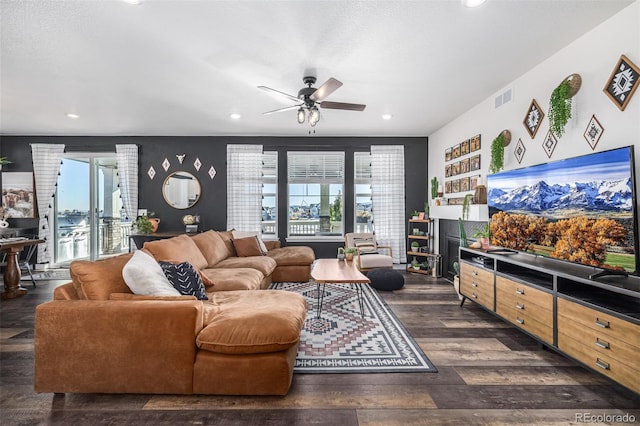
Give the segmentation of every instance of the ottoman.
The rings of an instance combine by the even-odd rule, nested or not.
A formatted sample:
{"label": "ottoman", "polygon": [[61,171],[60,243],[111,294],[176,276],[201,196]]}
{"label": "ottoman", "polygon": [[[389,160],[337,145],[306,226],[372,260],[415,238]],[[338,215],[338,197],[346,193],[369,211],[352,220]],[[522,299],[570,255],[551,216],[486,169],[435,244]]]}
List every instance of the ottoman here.
{"label": "ottoman", "polygon": [[367,273],[367,277],[371,280],[370,286],[378,290],[391,291],[401,289],[404,285],[404,278],[401,273],[395,270],[386,268],[378,268],[372,270]]}

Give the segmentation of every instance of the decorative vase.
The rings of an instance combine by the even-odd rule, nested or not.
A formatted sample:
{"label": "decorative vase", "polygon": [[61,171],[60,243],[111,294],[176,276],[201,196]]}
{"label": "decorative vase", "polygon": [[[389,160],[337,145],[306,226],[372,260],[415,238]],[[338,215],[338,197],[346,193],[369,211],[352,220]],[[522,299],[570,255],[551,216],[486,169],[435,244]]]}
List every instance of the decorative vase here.
{"label": "decorative vase", "polygon": [[354,256],[354,254],[352,253],[345,253],[345,257],[347,261],[352,261]]}
{"label": "decorative vase", "polygon": [[490,246],[489,238],[485,237],[481,237],[480,242],[481,240],[481,248],[487,250],[491,247]]}
{"label": "decorative vase", "polygon": [[148,218],[148,220],[152,225],[152,231],[153,233],[157,232],[160,221],[160,219],[158,218]]}

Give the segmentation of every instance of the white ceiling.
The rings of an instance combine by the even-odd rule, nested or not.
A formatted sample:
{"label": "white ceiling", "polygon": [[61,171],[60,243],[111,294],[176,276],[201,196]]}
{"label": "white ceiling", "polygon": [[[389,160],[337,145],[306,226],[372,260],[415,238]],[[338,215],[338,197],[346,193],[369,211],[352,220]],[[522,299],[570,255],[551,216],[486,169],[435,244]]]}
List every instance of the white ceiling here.
{"label": "white ceiling", "polygon": [[[261,113],[289,105],[256,88],[262,84],[296,96],[306,69],[318,77],[317,87],[331,76],[345,83],[326,100],[368,104],[364,112],[324,110],[315,134],[322,136],[426,136],[481,101],[493,95],[540,62],[630,4],[634,0],[489,0],[477,9],[465,9],[458,0],[406,1],[227,1],[145,0],[138,6],[117,0],[101,1],[44,0],[32,1],[1,0],[0,101],[0,134],[8,135],[237,135],[298,136],[308,134],[309,124],[298,125],[295,110],[266,116]],[[385,112],[394,115],[390,121],[380,119]],[[242,114],[239,120],[230,119],[231,112]],[[75,121],[65,115],[70,112],[80,115]]]}

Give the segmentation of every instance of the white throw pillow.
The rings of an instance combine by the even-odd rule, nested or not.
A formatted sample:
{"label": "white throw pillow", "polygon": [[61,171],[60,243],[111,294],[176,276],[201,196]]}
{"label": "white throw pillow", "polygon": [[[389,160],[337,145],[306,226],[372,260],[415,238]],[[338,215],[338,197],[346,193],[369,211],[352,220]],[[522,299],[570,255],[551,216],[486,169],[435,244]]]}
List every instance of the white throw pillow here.
{"label": "white throw pillow", "polygon": [[133,293],[139,295],[170,296],[179,296],[180,294],[167,279],[161,267],[153,257],[140,250],[136,250],[131,258],[123,267],[122,274],[125,282]]}
{"label": "white throw pillow", "polygon": [[266,255],[268,251],[266,247],[266,246],[262,240],[262,235],[258,232],[244,231],[240,231],[234,230],[232,231],[233,239],[239,239],[256,236],[257,237],[260,248],[264,255]]}

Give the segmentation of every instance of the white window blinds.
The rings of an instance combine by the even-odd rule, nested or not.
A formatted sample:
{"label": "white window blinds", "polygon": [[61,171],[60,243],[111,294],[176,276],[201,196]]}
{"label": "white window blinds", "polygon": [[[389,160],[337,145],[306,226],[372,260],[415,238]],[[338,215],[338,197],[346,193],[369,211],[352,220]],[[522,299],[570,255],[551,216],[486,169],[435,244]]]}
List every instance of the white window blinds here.
{"label": "white window blinds", "polygon": [[227,148],[227,228],[242,231],[261,232],[262,212],[262,169],[263,165],[262,145],[237,145],[229,144]]}
{"label": "white window blinds", "polygon": [[344,169],[345,157],[344,152],[288,152],[288,183],[333,183],[342,184],[344,180]]}

